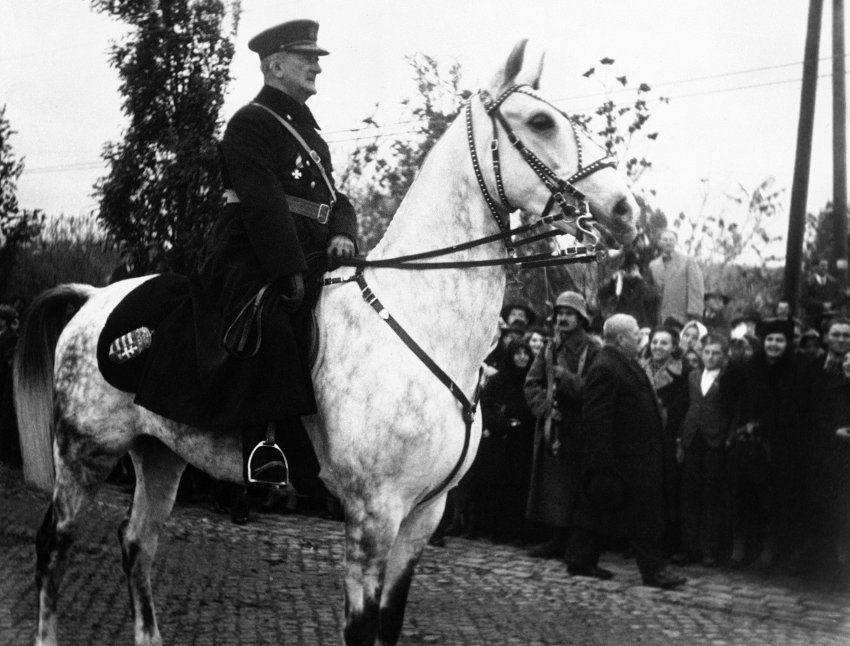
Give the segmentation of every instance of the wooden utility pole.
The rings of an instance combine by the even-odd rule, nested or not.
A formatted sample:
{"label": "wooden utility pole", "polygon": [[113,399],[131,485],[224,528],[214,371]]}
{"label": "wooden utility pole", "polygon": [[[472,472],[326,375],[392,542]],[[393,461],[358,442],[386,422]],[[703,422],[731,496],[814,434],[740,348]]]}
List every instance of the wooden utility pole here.
{"label": "wooden utility pole", "polygon": [[842,288],[846,288],[848,283],[847,258],[848,254],[847,243],[847,175],[846,152],[846,100],[844,34],[844,13],[843,0],[833,0],[832,33],[833,144],[833,241],[830,266]]}
{"label": "wooden utility pole", "polygon": [[784,281],[784,300],[788,302],[793,312],[797,312],[799,299],[802,264],[802,248],[804,235],[813,128],[818,68],[818,59],[823,0],[810,0],[804,60],[796,154],[790,205]]}

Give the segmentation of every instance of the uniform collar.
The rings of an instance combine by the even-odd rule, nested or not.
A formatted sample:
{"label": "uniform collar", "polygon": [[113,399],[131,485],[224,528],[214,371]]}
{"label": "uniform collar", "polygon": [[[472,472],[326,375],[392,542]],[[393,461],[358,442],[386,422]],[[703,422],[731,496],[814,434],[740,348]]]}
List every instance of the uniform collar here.
{"label": "uniform collar", "polygon": [[255,101],[270,108],[282,117],[288,118],[295,123],[309,127],[316,130],[320,129],[318,124],[309,108],[304,104],[300,103],[284,92],[268,85],[264,85],[262,89],[255,99]]}

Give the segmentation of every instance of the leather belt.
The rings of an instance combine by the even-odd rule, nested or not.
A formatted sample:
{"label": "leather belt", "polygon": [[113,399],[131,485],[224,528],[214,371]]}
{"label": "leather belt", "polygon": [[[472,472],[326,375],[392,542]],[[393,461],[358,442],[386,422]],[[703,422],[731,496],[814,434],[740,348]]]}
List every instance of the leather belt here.
{"label": "leather belt", "polygon": [[[286,199],[289,211],[317,221],[320,224],[326,224],[329,218],[330,208],[329,204],[318,203],[293,196],[286,195]],[[235,203],[240,203],[241,201],[233,189],[226,189],[225,192],[226,201],[228,204]]]}

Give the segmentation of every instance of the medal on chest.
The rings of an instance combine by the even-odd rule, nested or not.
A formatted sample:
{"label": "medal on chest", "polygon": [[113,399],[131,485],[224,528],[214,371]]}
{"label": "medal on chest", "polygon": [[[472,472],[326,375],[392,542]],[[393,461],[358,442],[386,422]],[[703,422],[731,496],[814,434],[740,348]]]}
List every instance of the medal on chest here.
{"label": "medal on chest", "polygon": [[300,179],[302,176],[302,169],[304,165],[304,161],[300,153],[298,153],[295,163],[295,167],[291,174],[294,179]]}

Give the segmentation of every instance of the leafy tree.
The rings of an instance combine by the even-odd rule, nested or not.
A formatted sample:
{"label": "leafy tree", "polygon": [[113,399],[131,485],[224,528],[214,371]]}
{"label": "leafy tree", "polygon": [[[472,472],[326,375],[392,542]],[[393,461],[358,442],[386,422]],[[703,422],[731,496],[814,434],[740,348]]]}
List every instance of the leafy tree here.
{"label": "leafy tree", "polygon": [[725,195],[723,203],[716,205],[711,203],[708,187],[704,187],[701,206],[692,216],[680,212],[670,225],[679,232],[680,244],[688,253],[708,263],[727,265],[737,261],[757,262],[761,265],[774,258],[766,254],[771,245],[783,236],[771,233],[769,226],[783,207],[782,198],[785,189],[777,187],[773,178],[767,178],[752,190],[739,184],[735,192]]}
{"label": "leafy tree", "polygon": [[113,45],[109,62],[119,71],[123,110],[129,121],[123,141],[107,143],[102,157],[109,162],[109,174],[94,187],[101,204],[98,216],[113,238],[152,253],[168,252],[173,268],[184,271],[193,264],[209,229],[219,213],[222,205],[216,135],[222,125],[219,115],[230,76],[229,67],[234,51],[230,38],[235,34],[240,9],[238,1],[231,3],[220,0],[172,0],[153,3],[130,0],[92,0],[92,7],[136,27],[123,43]]}
{"label": "leafy tree", "polygon": [[6,105],[0,107],[0,296],[5,296],[11,274],[16,261],[16,255],[21,246],[39,234],[45,217],[40,210],[29,211],[20,209],[17,198],[17,181],[25,168],[24,159],[15,157],[10,140],[15,133],[6,115]]}
{"label": "leafy tree", "polygon": [[[597,79],[604,93],[604,101],[593,112],[573,114],[573,119],[587,131],[601,140],[608,154],[617,159],[630,184],[634,185],[653,164],[644,156],[638,157],[635,151],[637,144],[656,140],[659,135],[658,131],[644,132],[652,115],[651,101],[655,100],[664,104],[669,103],[669,98],[662,96],[653,99],[653,89],[646,83],[631,83],[626,75],[617,75],[614,66],[615,60],[605,56],[597,64],[601,67],[593,66],[583,73],[584,77]],[[614,98],[618,96],[627,98]]]}

